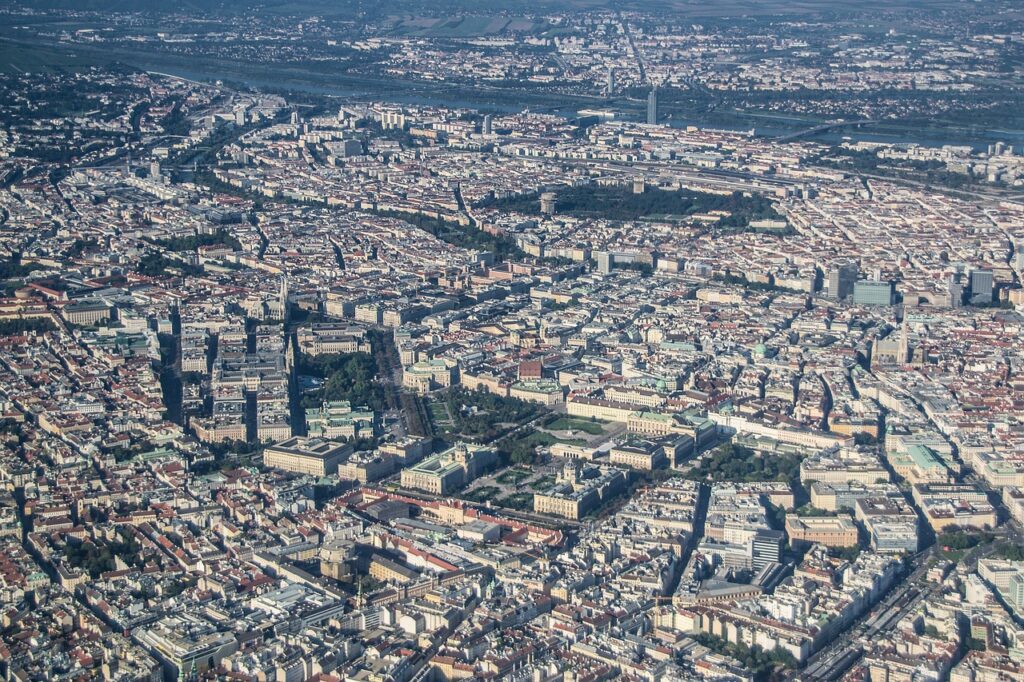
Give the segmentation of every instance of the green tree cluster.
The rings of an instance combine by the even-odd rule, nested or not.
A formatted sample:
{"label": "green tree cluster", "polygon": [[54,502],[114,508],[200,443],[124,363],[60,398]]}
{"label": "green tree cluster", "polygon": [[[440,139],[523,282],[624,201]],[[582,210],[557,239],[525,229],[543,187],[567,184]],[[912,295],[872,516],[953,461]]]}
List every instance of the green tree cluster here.
{"label": "green tree cluster", "polygon": [[325,401],[348,401],[354,406],[367,406],[376,411],[385,410],[385,396],[383,388],[372,381],[378,372],[373,356],[366,353],[351,353],[349,354],[332,354],[313,357],[303,357],[299,362],[298,371],[302,374],[318,377],[324,380],[322,385],[311,395],[306,395],[302,400],[302,407],[307,408],[317,407]]}
{"label": "green tree cluster", "polygon": [[20,318],[0,321],[0,337],[19,336],[28,333],[38,333],[51,332],[56,330],[55,324],[49,318]]}
{"label": "green tree cluster", "polygon": [[549,446],[557,442],[556,438],[543,432],[533,430],[528,434],[520,434],[516,436],[505,438],[498,442],[496,449],[503,462],[515,464],[533,464],[536,459],[536,447],[541,446]]}
{"label": "green tree cluster", "polygon": [[[724,195],[681,189],[672,191],[653,189],[637,194],[629,187],[620,186],[608,187],[593,185],[584,185],[560,190],[556,197],[556,212],[567,215],[600,217],[609,220],[633,220],[653,216],[686,216],[714,211],[725,211],[731,214],[715,225],[724,228],[746,227],[752,220],[781,218],[768,198],[760,195],[745,195],[739,192]],[[518,196],[498,200],[495,205],[506,210],[535,214],[540,213],[539,200],[535,197]]]}
{"label": "green tree cluster", "polygon": [[973,532],[955,528],[950,528],[938,535],[935,542],[941,547],[947,547],[951,550],[965,550],[970,549],[984,542],[990,542],[994,537],[992,534],[983,532]]}
{"label": "green tree cluster", "polygon": [[996,549],[996,555],[1005,560],[1014,561],[1024,561],[1024,547],[1018,544],[1012,543],[1005,543],[999,545]]}
{"label": "green tree cluster", "polygon": [[0,279],[22,278],[34,271],[43,267],[35,263],[23,264],[17,263],[11,260],[0,261]]}
{"label": "green tree cluster", "polygon": [[698,633],[693,637],[699,643],[711,649],[717,653],[735,658],[754,675],[754,680],[767,680],[772,678],[774,674],[783,670],[792,670],[797,668],[799,663],[791,653],[783,649],[778,648],[768,651],[757,645],[751,647],[741,643],[731,643],[722,638],[706,633]]}
{"label": "green tree cluster", "polygon": [[210,443],[206,445],[207,449],[213,454],[216,461],[229,455],[249,455],[256,454],[262,451],[262,446],[258,443],[251,443],[241,440],[230,440],[217,443]]}
{"label": "green tree cluster", "polygon": [[490,442],[501,433],[500,424],[518,424],[538,416],[543,409],[538,405],[515,398],[506,398],[483,391],[468,391],[458,387],[449,391],[445,396],[447,407],[454,420],[454,433]]}
{"label": "green tree cluster", "polygon": [[228,246],[235,250],[241,250],[241,243],[225,230],[221,229],[211,234],[197,234],[185,237],[174,237],[166,239],[158,239],[150,240],[150,243],[175,252],[195,251],[202,246],[223,245]]}
{"label": "green tree cluster", "polygon": [[714,453],[706,456],[686,475],[693,480],[710,480],[733,482],[772,481],[791,482],[799,477],[799,469],[801,458],[795,455],[759,455],[751,449],[731,443],[727,443],[718,447]]}
{"label": "green tree cluster", "polygon": [[88,540],[76,543],[70,542],[65,545],[63,550],[64,556],[69,565],[86,571],[92,578],[97,578],[104,572],[116,570],[115,556],[119,558],[130,566],[140,567],[143,563],[140,554],[142,548],[136,539],[125,532],[119,530],[117,538],[100,545]]}
{"label": "green tree cluster", "polygon": [[157,277],[168,275],[168,270],[172,268],[180,270],[185,274],[194,276],[202,273],[202,269],[197,266],[175,260],[169,259],[160,253],[153,251],[145,254],[140,258],[136,267],[136,271],[144,276]]}
{"label": "green tree cluster", "polygon": [[843,560],[853,562],[859,555],[862,549],[856,545],[855,546],[842,548],[830,548],[828,551],[829,556]]}
{"label": "green tree cluster", "polygon": [[379,214],[400,219],[410,223],[422,230],[452,245],[467,249],[492,252],[497,260],[522,259],[528,257],[516,244],[514,240],[504,235],[494,235],[471,226],[419,214],[410,214],[403,212],[378,211]]}

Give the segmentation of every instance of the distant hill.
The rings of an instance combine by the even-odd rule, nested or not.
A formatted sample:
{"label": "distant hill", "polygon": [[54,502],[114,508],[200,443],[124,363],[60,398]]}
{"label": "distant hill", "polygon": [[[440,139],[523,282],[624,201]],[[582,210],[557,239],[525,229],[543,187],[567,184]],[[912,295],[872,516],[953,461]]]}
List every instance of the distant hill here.
{"label": "distant hill", "polygon": [[845,0],[503,0],[500,4],[490,0],[319,0],[137,0],[0,0],[0,7],[18,6],[39,9],[55,9],[106,12],[140,12],[176,14],[244,15],[259,12],[278,15],[368,16],[402,15],[437,16],[463,11],[536,13],[572,9],[591,10],[600,8],[654,10],[696,17],[760,16],[775,15],[811,15],[823,12],[854,13],[866,10],[937,9],[956,7],[960,0],[861,0],[857,4]]}
{"label": "distant hill", "polygon": [[170,2],[163,0],[2,0],[0,6],[17,6],[47,9],[99,12],[142,12],[146,13],[235,15],[259,11],[271,13],[288,13],[350,11],[361,3],[356,0],[177,0]]}

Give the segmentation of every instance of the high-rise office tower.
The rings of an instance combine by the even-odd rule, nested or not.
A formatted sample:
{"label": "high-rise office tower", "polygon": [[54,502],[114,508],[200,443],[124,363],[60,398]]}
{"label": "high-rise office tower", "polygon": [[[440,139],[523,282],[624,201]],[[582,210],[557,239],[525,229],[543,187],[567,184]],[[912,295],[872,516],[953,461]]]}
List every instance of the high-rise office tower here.
{"label": "high-rise office tower", "polygon": [[970,272],[969,284],[970,298],[971,304],[988,303],[992,302],[993,290],[993,273],[989,270],[975,269]]}
{"label": "high-rise office tower", "polygon": [[658,97],[657,86],[653,86],[648,96],[647,111],[647,123],[653,125],[657,124],[658,120]]}
{"label": "high-rise office tower", "polygon": [[853,289],[859,275],[859,268],[857,264],[852,262],[847,262],[834,264],[829,272],[828,281],[828,297],[839,300],[844,299],[853,293]]}
{"label": "high-rise office tower", "polygon": [[615,88],[615,71],[614,67],[609,67],[607,75],[606,96],[610,97],[613,95]]}
{"label": "high-rise office tower", "polygon": [[758,529],[751,542],[751,560],[753,568],[756,572],[771,563],[780,563],[786,535],[781,531],[766,529]]}
{"label": "high-rise office tower", "polygon": [[493,131],[493,115],[488,114],[483,117],[482,131],[484,135],[491,135]]}
{"label": "high-rise office tower", "polygon": [[894,300],[894,290],[892,282],[886,281],[860,280],[855,282],[853,290],[853,300],[856,305],[881,306],[889,306],[893,304]]}
{"label": "high-rise office tower", "polygon": [[541,194],[540,199],[540,204],[541,212],[547,215],[553,215],[556,211],[556,194],[552,192],[546,192]]}

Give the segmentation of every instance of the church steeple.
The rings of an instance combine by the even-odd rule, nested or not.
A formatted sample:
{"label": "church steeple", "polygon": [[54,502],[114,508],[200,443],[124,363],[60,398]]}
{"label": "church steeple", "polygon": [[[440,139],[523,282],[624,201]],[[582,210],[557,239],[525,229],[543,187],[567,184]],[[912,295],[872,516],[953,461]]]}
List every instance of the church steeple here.
{"label": "church steeple", "polygon": [[287,322],[288,314],[288,301],[289,291],[287,275],[282,275],[279,295],[280,315],[281,319]]}
{"label": "church steeple", "polygon": [[903,364],[909,361],[909,347],[910,343],[909,336],[909,325],[906,313],[904,315],[901,326],[899,342],[899,364]]}

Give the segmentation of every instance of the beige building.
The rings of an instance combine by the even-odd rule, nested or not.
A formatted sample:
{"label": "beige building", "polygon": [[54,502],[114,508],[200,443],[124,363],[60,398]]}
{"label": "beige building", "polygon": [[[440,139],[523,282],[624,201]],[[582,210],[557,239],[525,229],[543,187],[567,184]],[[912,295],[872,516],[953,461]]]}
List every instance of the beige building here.
{"label": "beige building", "polygon": [[87,326],[95,324],[104,320],[108,320],[112,318],[112,307],[106,304],[98,301],[85,301],[87,302],[73,303],[64,306],[61,310],[61,314],[68,323],[78,325]]}
{"label": "beige building", "polygon": [[554,484],[549,488],[534,494],[534,512],[541,514],[547,514],[575,520],[582,517],[625,488],[626,482],[626,473],[617,469],[588,465],[580,466],[574,463],[567,463]]}
{"label": "beige building", "polygon": [[871,486],[879,481],[888,481],[890,475],[875,455],[847,449],[837,449],[824,451],[806,458],[801,462],[800,469],[801,483],[807,484],[812,481],[827,483],[843,483],[856,482]]}
{"label": "beige building", "polygon": [[625,443],[619,444],[612,448],[609,453],[609,462],[612,464],[625,466],[635,469],[647,471],[666,467],[669,463],[669,459],[666,455],[664,447],[659,442],[633,439]]}
{"label": "beige building", "polygon": [[292,433],[292,429],[286,418],[279,413],[275,414],[270,414],[258,416],[257,429],[257,439],[262,442],[279,440],[288,438]]}
{"label": "beige building", "polygon": [[245,422],[240,418],[209,417],[211,418],[190,417],[189,424],[199,440],[208,443],[219,443],[231,441],[245,441],[247,436]]}
{"label": "beige building", "polygon": [[358,326],[342,323],[325,323],[323,324],[314,324],[309,328],[300,329],[297,334],[297,340],[299,349],[304,355],[315,356],[323,354],[352,353],[360,352],[368,353],[372,350],[369,343],[365,338],[365,329]]}
{"label": "beige building", "polygon": [[502,397],[508,397],[510,390],[510,384],[498,376],[482,373],[473,374],[475,373],[461,372],[461,384],[468,390],[483,390]]}
{"label": "beige building", "polygon": [[965,528],[995,528],[998,522],[997,512],[983,490],[970,485],[946,484],[935,484],[927,485],[917,484],[912,487],[912,496],[923,512],[926,520],[935,532],[940,532],[950,526]]}
{"label": "beige building", "polygon": [[635,410],[635,406],[624,403],[618,403],[603,399],[580,396],[570,396],[566,403],[568,414],[572,416],[601,419],[601,420],[625,423]]}
{"label": "beige building", "polygon": [[947,483],[952,482],[953,476],[946,464],[936,451],[927,446],[915,444],[911,446],[905,451],[890,451],[886,453],[887,460],[895,472],[909,483],[913,484],[932,483]]}
{"label": "beige building", "polygon": [[269,467],[316,476],[332,475],[337,473],[338,467],[352,452],[351,446],[320,439],[296,436],[267,447],[264,451],[264,464]]}
{"label": "beige building", "polygon": [[415,571],[379,554],[374,554],[371,558],[369,569],[369,574],[374,578],[385,582],[402,584],[410,582],[419,577],[419,574]]}
{"label": "beige building", "polygon": [[1002,492],[1002,501],[1009,512],[1010,516],[1019,523],[1024,523],[1024,489],[1013,487],[1005,487]]}
{"label": "beige building", "polygon": [[446,388],[455,383],[455,369],[445,361],[440,359],[420,361],[404,368],[402,380],[403,386],[419,393],[425,393],[435,390]]}
{"label": "beige building", "polygon": [[395,456],[401,465],[408,465],[418,461],[431,452],[432,446],[432,440],[427,438],[419,438],[412,436],[406,436],[404,438],[382,444],[379,448],[380,454],[387,454]]}
{"label": "beige building", "polygon": [[832,547],[852,547],[858,543],[858,528],[851,518],[845,516],[801,517],[792,514],[786,516],[785,529],[791,542],[799,541],[820,544]]}
{"label": "beige building", "polygon": [[718,434],[717,425],[711,420],[699,415],[691,413],[674,414],[649,411],[640,411],[630,414],[627,420],[627,430],[631,433],[646,436],[665,436],[671,434],[677,434],[689,436],[697,448],[702,448],[714,441]]}
{"label": "beige building", "polygon": [[392,454],[355,453],[344,463],[339,466],[337,471],[339,478],[359,481],[364,484],[374,481],[389,475],[395,471],[398,458]]}
{"label": "beige building", "polygon": [[427,458],[417,464],[401,471],[401,484],[403,488],[416,489],[439,495],[445,495],[471,481],[497,460],[497,454],[493,449],[483,446],[460,442],[447,450]]}
{"label": "beige building", "polygon": [[636,386],[626,385],[615,385],[605,387],[604,392],[605,398],[611,401],[629,404],[650,409],[661,407],[666,401],[665,395],[655,391]]}
{"label": "beige building", "polygon": [[534,380],[532,381],[518,381],[511,386],[509,393],[511,397],[526,401],[538,403],[549,406],[553,406],[562,403],[564,399],[563,388],[556,382],[548,380]]}
{"label": "beige building", "polygon": [[555,443],[549,447],[550,456],[568,459],[577,459],[591,461],[595,458],[598,450],[593,448],[565,443]]}

